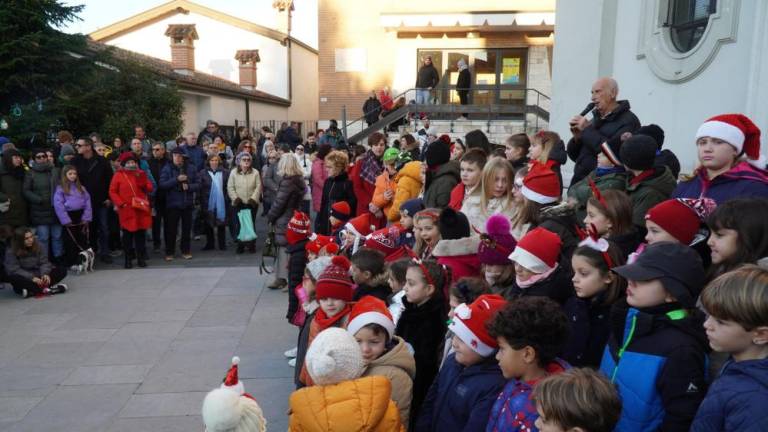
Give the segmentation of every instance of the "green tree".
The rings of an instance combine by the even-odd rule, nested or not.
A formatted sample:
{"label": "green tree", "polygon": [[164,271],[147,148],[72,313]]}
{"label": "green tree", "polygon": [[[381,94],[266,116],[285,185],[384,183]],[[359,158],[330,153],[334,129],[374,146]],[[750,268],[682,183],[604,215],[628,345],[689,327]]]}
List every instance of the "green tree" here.
{"label": "green tree", "polygon": [[151,137],[162,139],[175,137],[181,129],[182,99],[173,83],[127,57],[113,55],[113,50],[87,39],[83,34],[69,35],[56,30],[61,26],[77,19],[82,6],[66,6],[55,0],[4,0],[0,11],[0,84],[0,118],[7,120],[9,131],[0,131],[22,146],[29,145],[31,140],[40,141],[44,133],[68,128],[76,136],[99,130],[106,137],[120,136],[125,139],[133,133],[132,126],[136,123],[142,123]]}

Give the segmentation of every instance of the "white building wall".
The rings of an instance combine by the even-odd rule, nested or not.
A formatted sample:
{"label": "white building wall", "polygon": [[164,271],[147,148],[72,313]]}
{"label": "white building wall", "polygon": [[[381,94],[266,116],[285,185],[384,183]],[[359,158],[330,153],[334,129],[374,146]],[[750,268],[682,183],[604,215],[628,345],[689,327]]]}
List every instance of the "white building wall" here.
{"label": "white building wall", "polygon": [[572,116],[579,113],[589,101],[591,86],[595,79],[603,75],[613,76],[620,84],[620,99],[628,99],[634,112],[643,124],[657,123],[665,130],[665,147],[675,152],[681,162],[683,172],[690,172],[696,165],[694,134],[699,125],[710,116],[723,113],[740,112],[749,116],[763,131],[764,137],[768,131],[768,106],[764,101],[768,100],[768,56],[763,54],[768,45],[768,32],[763,31],[768,23],[768,2],[741,1],[738,15],[738,25],[735,42],[721,45],[714,58],[701,73],[686,82],[674,83],[663,81],[652,72],[645,58],[637,59],[641,20],[644,13],[643,7],[651,7],[656,0],[641,1],[637,0],[587,0],[581,1],[557,0],[552,92],[553,96],[550,127],[562,135],[566,141],[570,136],[568,122]]}
{"label": "white building wall", "polygon": [[239,79],[239,66],[234,57],[237,50],[250,49],[258,49],[261,60],[258,64],[257,76],[258,80],[257,89],[282,98],[288,98],[288,78],[287,49],[276,40],[223,23],[195,13],[183,14],[179,13],[111,40],[106,43],[122,48],[169,61],[171,60],[170,38],[164,35],[169,24],[195,24],[199,39],[195,41],[195,66],[196,70],[238,83]]}

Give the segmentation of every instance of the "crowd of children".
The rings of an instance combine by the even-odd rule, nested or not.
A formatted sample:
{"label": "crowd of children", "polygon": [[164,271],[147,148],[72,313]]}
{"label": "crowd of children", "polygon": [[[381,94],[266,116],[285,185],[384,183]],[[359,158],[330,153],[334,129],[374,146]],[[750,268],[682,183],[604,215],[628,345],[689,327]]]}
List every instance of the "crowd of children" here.
{"label": "crowd of children", "polygon": [[[288,227],[290,243],[305,245],[298,253],[304,265],[291,265],[289,279],[299,301],[290,320],[299,327],[297,349],[287,354],[295,366],[297,391],[290,398],[290,430],[333,431],[689,431],[765,431],[768,417],[768,269],[759,266],[768,254],[768,172],[753,167],[755,138],[744,116],[720,116],[703,124],[695,138],[701,167],[678,186],[675,175],[674,155],[659,153],[659,126],[642,128],[634,135],[604,141],[595,170],[570,188],[566,200],[561,199],[563,143],[553,131],[508,138],[503,158],[462,142],[460,161],[449,160],[449,144],[438,138],[426,145],[424,163],[412,160],[412,153],[386,149],[369,212],[350,218],[349,203],[337,202],[330,206],[330,237],[310,233],[307,216],[297,212]],[[376,216],[390,220],[386,227],[376,223]],[[408,174],[420,163],[422,175]],[[448,186],[457,171],[458,182]]]}

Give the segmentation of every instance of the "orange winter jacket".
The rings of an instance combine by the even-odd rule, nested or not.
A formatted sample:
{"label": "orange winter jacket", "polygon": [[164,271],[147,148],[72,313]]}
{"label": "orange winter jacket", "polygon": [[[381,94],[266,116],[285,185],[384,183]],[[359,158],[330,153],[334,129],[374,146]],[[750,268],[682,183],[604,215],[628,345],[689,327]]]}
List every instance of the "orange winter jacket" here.
{"label": "orange winter jacket", "polygon": [[[372,200],[372,204],[380,208],[386,215],[393,202],[394,194],[397,184],[394,178],[390,178],[388,171],[384,170],[376,179],[374,192]],[[384,197],[384,193],[390,189],[393,193],[393,198],[388,200]]]}
{"label": "orange winter jacket", "polygon": [[413,161],[407,163],[403,166],[395,177],[396,187],[392,205],[386,213],[387,217],[390,222],[397,222],[400,218],[400,206],[406,201],[418,197],[422,189],[421,170],[421,162],[417,161]]}
{"label": "orange winter jacket", "polygon": [[398,409],[391,399],[391,385],[389,379],[383,376],[369,376],[332,385],[307,387],[296,391],[291,394],[289,401],[291,413],[289,420],[289,432],[406,432],[401,422]]}

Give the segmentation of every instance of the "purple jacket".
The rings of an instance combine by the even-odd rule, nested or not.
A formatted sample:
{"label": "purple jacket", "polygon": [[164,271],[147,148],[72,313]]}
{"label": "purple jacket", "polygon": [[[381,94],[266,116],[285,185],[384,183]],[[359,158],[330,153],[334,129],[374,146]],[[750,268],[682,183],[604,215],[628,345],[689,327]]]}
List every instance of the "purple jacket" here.
{"label": "purple jacket", "polygon": [[700,169],[693,179],[679,183],[672,194],[672,198],[696,198],[707,197],[716,201],[718,205],[731,199],[738,198],[768,198],[768,172],[756,168],[745,162],[740,162],[730,170],[712,180],[708,180],[705,169]]}
{"label": "purple jacket", "polygon": [[62,225],[73,223],[67,212],[70,211],[83,210],[82,221],[92,222],[92,209],[90,196],[83,186],[83,192],[77,191],[79,190],[72,184],[69,194],[65,194],[61,186],[57,186],[53,199],[53,203],[56,214]]}

